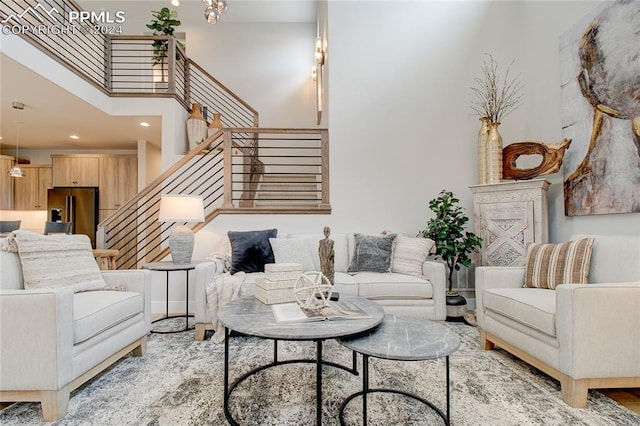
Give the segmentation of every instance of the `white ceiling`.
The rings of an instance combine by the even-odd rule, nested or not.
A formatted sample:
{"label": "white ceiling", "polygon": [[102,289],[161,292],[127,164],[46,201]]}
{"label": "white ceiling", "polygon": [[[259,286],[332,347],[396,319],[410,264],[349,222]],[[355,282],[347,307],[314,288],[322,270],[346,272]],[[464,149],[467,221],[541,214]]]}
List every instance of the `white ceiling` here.
{"label": "white ceiling", "polygon": [[[14,149],[19,130],[19,148],[24,149],[136,149],[138,140],[142,139],[159,146],[161,142],[161,116],[110,116],[15,61],[5,55],[0,55],[0,134],[2,138],[0,145],[3,150]],[[25,106],[21,111],[12,108],[13,101],[23,102]],[[138,124],[144,120],[152,126],[145,128]],[[74,140],[69,137],[74,133],[81,139]]]}
{"label": "white ceiling", "polygon": [[[161,145],[161,116],[110,116],[8,57],[0,53],[0,150],[13,150],[16,144],[18,120],[23,123],[19,125],[19,149],[62,149],[67,150],[136,149],[138,139],[144,139],[157,146]],[[229,11],[223,18],[230,22],[316,22],[316,0],[228,0]],[[105,1],[86,0],[77,2],[87,10],[122,6],[127,12],[127,20],[133,14],[142,13],[146,16],[153,7],[171,6],[169,1]],[[201,0],[182,0],[178,15],[183,23],[204,19],[202,12],[203,4]],[[20,112],[12,108],[12,101],[24,102],[25,108]],[[143,121],[150,123],[150,128],[143,128],[138,124]],[[70,139],[73,133],[81,138],[77,140]]]}

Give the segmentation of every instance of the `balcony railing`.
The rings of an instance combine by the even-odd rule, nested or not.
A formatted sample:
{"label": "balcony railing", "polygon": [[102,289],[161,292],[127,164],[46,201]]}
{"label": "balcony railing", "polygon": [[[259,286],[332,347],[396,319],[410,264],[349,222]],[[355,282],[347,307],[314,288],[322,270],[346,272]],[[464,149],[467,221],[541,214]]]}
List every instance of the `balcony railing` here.
{"label": "balcony railing", "polygon": [[109,96],[173,97],[189,111],[195,102],[207,108],[205,119],[211,121],[214,112],[220,113],[223,124],[228,127],[259,127],[258,112],[187,57],[184,51],[177,46],[174,37],[146,35],[116,35],[118,24],[106,25],[99,23],[81,23],[71,19],[72,15],[83,10],[73,0],[41,0],[35,3],[22,0],[3,0],[0,4],[0,21],[5,33],[22,37]]}

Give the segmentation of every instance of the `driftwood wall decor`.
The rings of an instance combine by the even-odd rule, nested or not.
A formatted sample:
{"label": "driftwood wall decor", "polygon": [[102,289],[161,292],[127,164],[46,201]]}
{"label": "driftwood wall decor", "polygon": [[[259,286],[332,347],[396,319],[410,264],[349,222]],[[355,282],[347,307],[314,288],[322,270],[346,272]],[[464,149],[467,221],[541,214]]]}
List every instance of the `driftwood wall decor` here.
{"label": "driftwood wall decor", "polygon": [[[533,141],[525,142],[519,142],[508,145],[503,149],[503,179],[527,180],[541,175],[545,175],[555,173],[559,171],[562,164],[564,153],[571,143],[571,139],[565,139],[561,142],[556,144],[546,144],[542,142]],[[517,167],[517,159],[523,155],[540,155],[542,158],[540,164],[534,167],[521,169]]]}

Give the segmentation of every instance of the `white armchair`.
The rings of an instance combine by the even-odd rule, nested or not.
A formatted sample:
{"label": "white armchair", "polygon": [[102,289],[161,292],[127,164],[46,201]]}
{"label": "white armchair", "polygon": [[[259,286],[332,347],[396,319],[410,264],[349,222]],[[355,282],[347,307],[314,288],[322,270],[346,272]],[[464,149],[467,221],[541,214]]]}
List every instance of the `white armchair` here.
{"label": "white armchair", "polygon": [[0,268],[2,277],[0,288],[0,402],[40,401],[45,422],[60,420],[67,412],[70,392],[130,352],[138,356],[144,355],[146,348],[146,340],[151,324],[150,297],[150,272],[145,270],[115,271],[103,271],[102,276],[108,285],[122,287],[122,291],[107,290],[89,291],[74,293],[70,288],[36,289],[24,290],[21,263],[18,254],[0,251]]}
{"label": "white armchair", "polygon": [[498,346],[560,381],[564,402],[573,407],[586,407],[589,388],[640,387],[640,262],[640,236],[595,236],[589,275],[589,284],[560,284],[553,290],[523,287],[526,269],[514,267],[476,267],[476,303],[481,348],[488,349]]}

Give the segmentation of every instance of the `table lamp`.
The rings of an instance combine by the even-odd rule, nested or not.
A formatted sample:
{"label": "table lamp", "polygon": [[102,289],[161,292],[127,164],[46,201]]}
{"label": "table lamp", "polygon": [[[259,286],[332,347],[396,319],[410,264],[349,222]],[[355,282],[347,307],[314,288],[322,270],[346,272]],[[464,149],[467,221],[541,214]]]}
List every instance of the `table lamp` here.
{"label": "table lamp", "polygon": [[[164,222],[201,222],[205,221],[204,212],[203,199],[199,196],[187,195],[168,194],[161,196],[159,215],[159,221]],[[187,226],[183,224],[175,227],[168,238],[168,242],[173,261],[175,263],[186,264],[191,262],[194,245],[194,232]]]}

